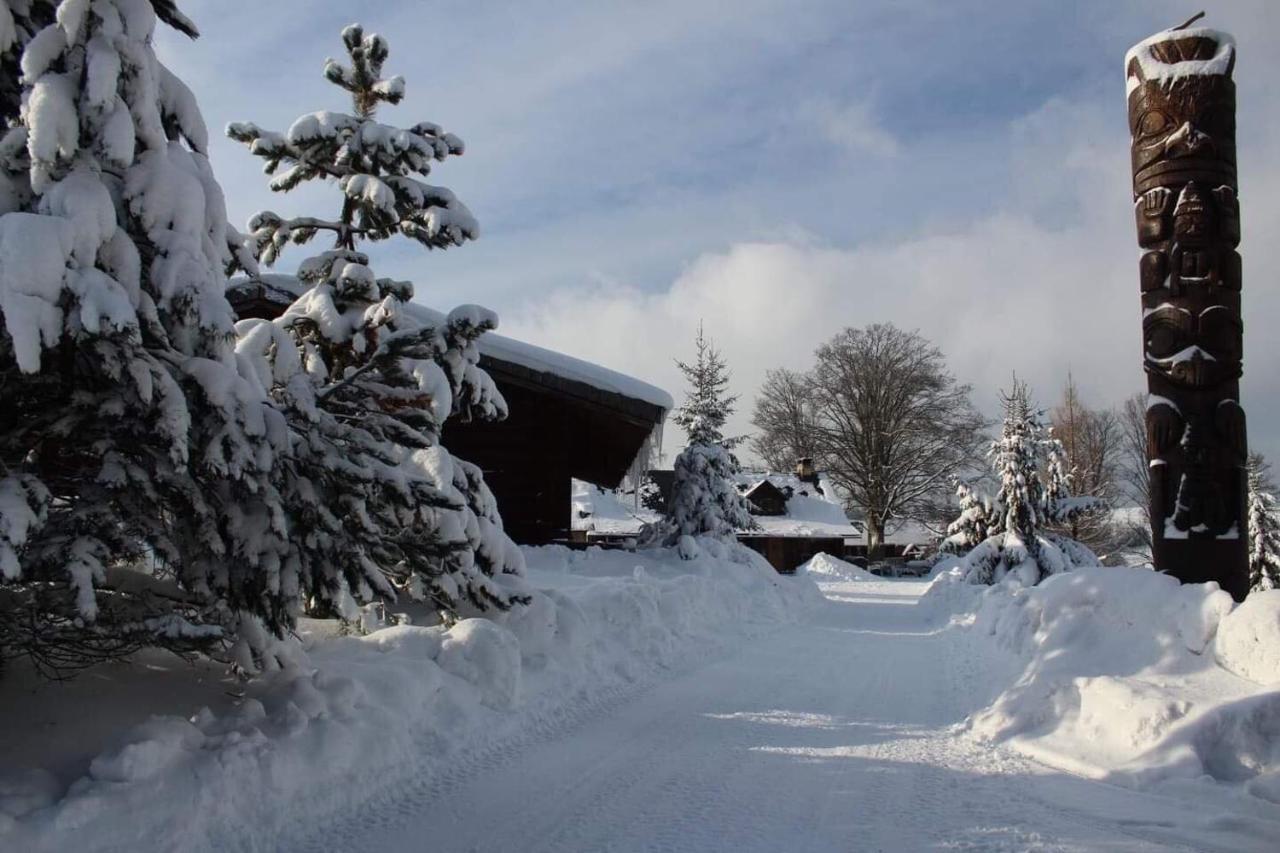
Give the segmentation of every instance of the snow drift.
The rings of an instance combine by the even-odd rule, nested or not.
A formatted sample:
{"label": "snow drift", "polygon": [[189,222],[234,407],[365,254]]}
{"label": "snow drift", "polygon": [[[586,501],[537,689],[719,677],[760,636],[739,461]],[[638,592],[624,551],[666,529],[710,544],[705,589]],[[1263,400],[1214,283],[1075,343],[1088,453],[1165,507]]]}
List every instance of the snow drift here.
{"label": "snow drift", "polygon": [[[397,624],[360,636],[335,636],[333,623],[308,622],[294,662],[249,686],[245,696],[218,709],[194,708],[188,716],[152,716],[136,709],[137,722],[111,744],[86,744],[79,770],[61,779],[41,767],[0,774],[0,848],[19,850],[274,850],[306,842],[304,827],[323,833],[323,821],[424,788],[535,730],[546,730],[659,676],[797,617],[822,600],[809,579],[779,577],[763,559],[744,548],[707,540],[698,559],[683,561],[673,552],[570,551],[560,547],[525,549],[531,584],[538,589],[531,604],[488,619],[466,619],[450,627]],[[28,706],[0,725],[39,732]]]}
{"label": "snow drift", "polygon": [[856,581],[877,580],[876,576],[854,564],[831,556],[825,553],[819,553],[804,564],[798,569],[797,574],[812,576],[815,580],[828,581]]}
{"label": "snow drift", "polygon": [[1071,772],[1140,787],[1203,778],[1239,784],[1256,796],[1280,804],[1280,643],[1280,592],[1258,593],[1239,606],[1215,584],[1181,585],[1169,576],[1142,569],[1098,567],[1057,575],[1030,589],[1011,582],[988,588],[965,584],[957,569],[939,575],[919,603],[957,632],[971,659],[981,660],[993,702],[966,722],[973,736],[993,742],[1005,742],[1038,759]]}

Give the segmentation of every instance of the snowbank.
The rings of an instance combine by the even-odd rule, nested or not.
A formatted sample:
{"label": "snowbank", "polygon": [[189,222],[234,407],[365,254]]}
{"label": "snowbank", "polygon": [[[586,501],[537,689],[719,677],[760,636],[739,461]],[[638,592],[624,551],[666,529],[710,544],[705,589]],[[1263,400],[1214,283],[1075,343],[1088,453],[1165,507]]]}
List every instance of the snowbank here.
{"label": "snowbank", "polygon": [[[323,820],[371,807],[411,791],[428,790],[447,776],[538,731],[565,724],[603,702],[616,701],[640,684],[800,616],[822,600],[812,580],[778,576],[761,557],[744,548],[706,541],[699,559],[684,562],[672,552],[571,551],[558,547],[525,550],[535,602],[492,621],[471,618],[449,628],[397,624],[362,636],[337,636],[331,623],[311,623],[304,635],[305,652],[294,665],[257,682],[233,702],[224,691],[196,691],[181,679],[201,670],[175,670],[169,692],[188,690],[196,703],[222,698],[217,710],[194,705],[189,713],[149,717],[144,707],[121,709],[128,695],[115,695],[115,715],[135,718],[120,737],[82,745],[83,760],[66,762],[61,777],[40,767],[7,768],[0,776],[0,848],[8,850],[275,850],[323,838]],[[0,723],[10,735],[57,738],[32,721],[38,700],[6,712]],[[83,678],[110,680],[121,672],[106,668]],[[105,708],[88,702],[78,712],[87,719]],[[75,735],[80,726],[68,719],[61,730]]]}
{"label": "snowbank", "polygon": [[973,677],[986,680],[992,703],[968,719],[968,728],[977,739],[1007,743],[1044,762],[1069,771],[1126,785],[1185,784],[1203,778],[1238,784],[1255,796],[1280,804],[1280,692],[1273,688],[1280,680],[1280,592],[1255,595],[1239,606],[1215,584],[1181,585],[1171,577],[1144,569],[1097,567],[1054,576],[1030,589],[1007,583],[986,588],[965,584],[955,568],[939,575],[919,603],[956,632],[963,657],[975,663]]}

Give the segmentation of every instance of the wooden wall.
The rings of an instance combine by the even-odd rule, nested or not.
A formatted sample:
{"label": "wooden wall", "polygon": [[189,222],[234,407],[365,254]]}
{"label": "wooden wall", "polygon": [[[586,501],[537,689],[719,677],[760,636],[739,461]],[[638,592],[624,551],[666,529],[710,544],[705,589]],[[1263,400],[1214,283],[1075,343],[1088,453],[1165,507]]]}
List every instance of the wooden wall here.
{"label": "wooden wall", "polygon": [[[507,533],[519,544],[545,544],[569,539],[571,504],[571,479],[578,478],[610,489],[618,486],[657,421],[631,415],[508,372],[498,363],[482,361],[506,399],[511,413],[505,421],[464,423],[455,419],[447,420],[441,440],[452,454],[480,466],[498,503]],[[659,420],[663,411],[653,407]]]}
{"label": "wooden wall", "polygon": [[781,573],[793,573],[801,565],[819,553],[826,553],[832,556],[841,557],[844,553],[844,539],[840,537],[808,537],[756,536],[748,534],[739,534],[738,538],[741,543],[762,554],[775,569]]}

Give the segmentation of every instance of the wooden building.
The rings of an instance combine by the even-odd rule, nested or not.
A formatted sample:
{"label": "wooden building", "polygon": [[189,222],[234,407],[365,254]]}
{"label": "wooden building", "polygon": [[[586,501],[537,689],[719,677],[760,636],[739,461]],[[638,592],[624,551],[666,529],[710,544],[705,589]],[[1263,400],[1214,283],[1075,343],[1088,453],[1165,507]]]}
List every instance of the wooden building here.
{"label": "wooden building", "polygon": [[768,474],[758,481],[739,484],[758,529],[739,531],[737,535],[739,542],[763,555],[779,573],[791,573],[821,552],[842,559],[848,542],[859,538],[864,532],[848,519],[842,507],[816,483],[794,475]]}
{"label": "wooden building", "polygon": [[792,574],[802,565],[820,553],[839,557],[844,553],[845,537],[808,534],[783,534],[772,532],[753,533],[749,532],[740,532],[737,537],[740,543],[761,554],[781,574]]}
{"label": "wooden building", "polygon": [[751,513],[756,516],[785,516],[787,512],[787,503],[789,496],[770,480],[765,479],[746,490],[744,496],[748,503]]}
{"label": "wooden building", "polygon": [[480,366],[489,372],[507,401],[510,413],[506,420],[495,422],[446,422],[441,442],[454,454],[480,466],[498,502],[507,532],[520,544],[542,544],[569,539],[572,478],[612,489],[618,487],[654,431],[663,423],[667,409],[653,401],[599,387],[601,383],[567,377],[514,360],[500,348],[497,355],[482,349]]}
{"label": "wooden building", "polygon": [[[454,455],[480,466],[498,503],[506,531],[519,544],[543,544],[569,540],[571,480],[577,478],[610,489],[618,487],[651,437],[657,433],[673,403],[667,392],[627,376],[556,352],[490,333],[479,339],[480,367],[487,371],[509,404],[509,418],[498,422],[446,421],[441,441]],[[298,281],[290,276],[266,275],[256,279],[237,279],[230,284],[227,295],[239,318],[275,318],[302,292]],[[421,305],[410,304],[410,313],[426,323],[439,323],[443,316]]]}

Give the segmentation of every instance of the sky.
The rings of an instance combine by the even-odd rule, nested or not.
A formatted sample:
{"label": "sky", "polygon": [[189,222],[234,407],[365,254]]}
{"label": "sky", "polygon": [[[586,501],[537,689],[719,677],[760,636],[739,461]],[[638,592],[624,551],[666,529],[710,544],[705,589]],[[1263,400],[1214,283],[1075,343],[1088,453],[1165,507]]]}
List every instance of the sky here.
{"label": "sky", "polygon": [[[673,359],[689,357],[699,321],[733,368],[732,391],[742,396],[730,430],[749,434],[751,403],[767,369],[811,366],[814,349],[843,328],[885,322],[918,331],[942,349],[951,370],[992,418],[1014,372],[1028,381],[1044,407],[1055,403],[1069,372],[1089,405],[1110,407],[1144,388],[1123,66],[1125,49],[1148,34],[1180,23],[1200,8],[1157,0],[1061,2],[924,0],[673,2],[345,2],[188,0],[182,6],[203,32],[195,43],[170,30],[157,36],[160,58],[195,91],[214,138],[209,155],[238,225],[263,208],[287,215],[336,213],[339,195],[329,186],[273,195],[255,157],[219,133],[232,120],[284,131],[301,113],[349,108],[343,93],[320,76],[325,58],[341,56],[340,29],[355,20],[388,38],[392,52],[384,70],[407,78],[406,100],[379,113],[391,125],[431,120],[466,140],[466,155],[440,163],[430,179],[453,189],[481,221],[480,240],[445,252],[428,252],[404,239],[370,248],[378,273],[415,281],[417,300],[441,309],[474,302],[499,311],[502,333],[587,359],[656,384],[682,399],[683,385]],[[1280,460],[1280,271],[1280,2],[1214,2],[1204,23],[1237,36],[1238,136],[1243,229],[1245,362],[1242,396],[1253,447]],[[290,272],[306,253],[293,249],[276,266]],[[665,449],[678,450],[680,435],[671,427]]]}

